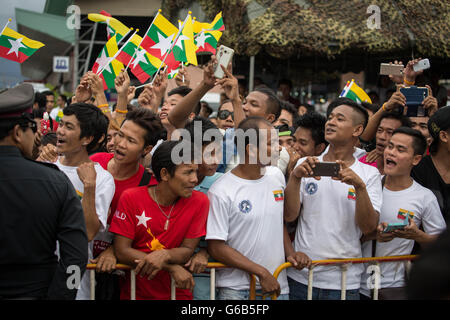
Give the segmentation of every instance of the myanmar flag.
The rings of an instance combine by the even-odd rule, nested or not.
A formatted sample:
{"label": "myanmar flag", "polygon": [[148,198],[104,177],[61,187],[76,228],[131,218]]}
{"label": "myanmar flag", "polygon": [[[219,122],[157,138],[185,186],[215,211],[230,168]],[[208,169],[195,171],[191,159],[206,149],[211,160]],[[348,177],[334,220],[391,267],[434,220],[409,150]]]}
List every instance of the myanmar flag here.
{"label": "myanmar flag", "polygon": [[284,195],[282,190],[275,190],[277,191],[273,191],[274,196],[275,200],[276,201],[280,201],[284,200]]}
{"label": "myanmar flag", "polygon": [[[88,14],[88,19],[94,22],[98,22],[106,24],[107,28],[107,32],[108,40],[115,35],[117,35],[117,40],[120,41],[130,30],[130,29],[118,20],[110,16],[110,15],[91,13],[92,14]],[[102,13],[107,13],[103,11],[102,11]]]}
{"label": "myanmar flag", "polygon": [[150,55],[146,50],[141,47],[138,49],[140,42],[141,44],[142,39],[139,35],[135,34],[124,46],[119,54],[116,59],[121,62],[125,65],[128,65],[134,54],[136,53],[133,60],[129,66],[134,75],[138,78],[141,83],[145,83],[151,75],[152,75],[156,72],[161,65],[161,60],[155,57]]}
{"label": "myanmar flag", "polygon": [[40,48],[44,46],[44,44],[38,41],[32,40],[17,32],[7,27],[0,36],[0,56],[7,59],[21,63],[22,63],[26,60]]}
{"label": "myanmar flag", "polygon": [[223,22],[222,15],[221,11],[215,18],[212,23],[202,23],[195,20],[193,26],[194,30],[195,42],[196,46],[198,47],[197,52],[210,52],[215,54],[218,42],[222,34],[225,29]]}
{"label": "myanmar flag", "polygon": [[149,54],[163,61],[164,56],[171,48],[174,40],[179,30],[163,16],[158,12],[145,36],[141,45]]}
{"label": "myanmar flag", "polygon": [[197,61],[196,52],[198,48],[197,47],[194,42],[193,24],[191,16],[189,15],[185,23],[182,31],[178,38],[174,47],[173,48],[173,52],[175,60],[184,62],[189,63],[194,65],[198,65]]}
{"label": "myanmar flag", "polygon": [[401,209],[401,207],[398,212],[397,218],[401,220],[402,220],[406,221],[408,216],[412,218],[414,217],[414,213],[405,209]]}
{"label": "myanmar flag", "polygon": [[168,66],[169,70],[168,68],[168,79],[172,79],[176,77],[181,67],[181,62],[176,68],[172,68]]}
{"label": "myanmar flag", "polygon": [[347,198],[351,200],[356,200],[356,196],[355,189],[353,188],[349,188],[348,190],[348,194]]}
{"label": "myanmar flag", "polygon": [[112,58],[116,53],[118,51],[118,47],[116,37],[118,36],[113,36],[106,44],[103,48],[95,62],[92,71],[97,73],[104,68],[100,76],[102,78],[103,82],[104,89],[113,88],[115,87],[114,81],[116,77],[124,67],[122,63],[116,60],[112,60]]}
{"label": "myanmar flag", "polygon": [[371,99],[370,98],[365,91],[356,84],[352,78],[352,81],[347,83],[347,84],[344,88],[339,97],[345,97],[350,99],[358,103],[365,102],[372,103]]}

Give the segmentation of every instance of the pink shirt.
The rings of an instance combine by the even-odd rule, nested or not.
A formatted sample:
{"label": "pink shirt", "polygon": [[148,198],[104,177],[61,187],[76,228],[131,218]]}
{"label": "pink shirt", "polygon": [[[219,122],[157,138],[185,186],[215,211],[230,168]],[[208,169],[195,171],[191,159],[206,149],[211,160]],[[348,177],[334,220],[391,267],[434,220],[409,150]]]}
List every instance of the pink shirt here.
{"label": "pink shirt", "polygon": [[365,164],[367,164],[376,168],[377,168],[377,161],[371,162],[367,162],[366,157],[367,159],[367,154],[365,155],[360,158],[359,157],[359,161]]}

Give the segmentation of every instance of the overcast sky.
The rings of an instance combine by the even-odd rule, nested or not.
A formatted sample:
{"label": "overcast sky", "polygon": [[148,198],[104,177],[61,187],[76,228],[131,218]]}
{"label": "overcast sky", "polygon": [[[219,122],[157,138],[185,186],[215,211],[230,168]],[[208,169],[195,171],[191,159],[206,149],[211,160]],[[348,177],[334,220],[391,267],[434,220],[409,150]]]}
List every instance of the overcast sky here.
{"label": "overcast sky", "polygon": [[[4,26],[7,22],[10,17],[12,20],[8,27],[17,31],[17,26],[15,18],[15,8],[20,8],[25,9],[30,11],[34,11],[42,13],[46,2],[46,0],[1,0],[0,23],[0,32]],[[0,58],[0,88],[5,87],[5,85],[11,85],[16,82],[21,81],[20,67],[19,63],[8,60],[4,58]]]}

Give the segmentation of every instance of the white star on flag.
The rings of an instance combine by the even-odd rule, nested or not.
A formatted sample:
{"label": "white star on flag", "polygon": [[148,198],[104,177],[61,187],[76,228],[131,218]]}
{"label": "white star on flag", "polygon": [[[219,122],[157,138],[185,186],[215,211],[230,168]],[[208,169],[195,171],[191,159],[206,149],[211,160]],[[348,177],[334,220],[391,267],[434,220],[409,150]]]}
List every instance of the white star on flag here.
{"label": "white star on flag", "polygon": [[26,46],[22,44],[22,39],[24,38],[20,38],[15,40],[8,39],[9,43],[10,41],[11,46],[10,50],[7,53],[7,55],[12,54],[10,53],[14,52],[18,58],[19,56],[19,49],[23,47],[24,49]]}
{"label": "white star on flag", "polygon": [[109,71],[107,72],[112,73],[110,66],[111,58],[106,56],[105,52],[106,51],[102,50],[101,55],[101,57],[97,58],[96,62],[99,64],[99,67],[97,71],[99,71],[105,67],[105,69],[103,70]]}
{"label": "white star on flag", "polygon": [[150,48],[155,49],[160,49],[161,53],[161,56],[165,56],[163,55],[170,49],[172,44],[172,40],[174,36],[174,34],[171,35],[166,38],[158,32],[157,31],[158,39],[158,43],[157,43]]}
{"label": "white star on flag", "polygon": [[141,215],[141,216],[136,215],[136,216],[139,221],[137,225],[137,226],[141,225],[141,224],[145,226],[146,229],[147,227],[147,221],[153,219],[150,217],[146,217],[145,215],[145,211],[143,211]]}
{"label": "white star on flag", "polygon": [[176,68],[176,69],[171,70],[169,74],[167,75],[172,78],[178,73],[179,69],[180,68]]}
{"label": "white star on flag", "polygon": [[182,50],[183,50],[182,43],[181,41],[184,40],[189,40],[190,38],[181,34],[177,40],[176,45],[177,46]]}
{"label": "white star on flag", "polygon": [[196,45],[200,48],[204,48],[206,39],[212,35],[205,35],[204,30],[202,30],[200,34],[196,37]]}
{"label": "white star on flag", "polygon": [[146,61],[145,55],[146,51],[143,49],[136,49],[136,55],[134,60],[132,63],[132,67],[133,69],[141,62],[148,64],[147,59]]}

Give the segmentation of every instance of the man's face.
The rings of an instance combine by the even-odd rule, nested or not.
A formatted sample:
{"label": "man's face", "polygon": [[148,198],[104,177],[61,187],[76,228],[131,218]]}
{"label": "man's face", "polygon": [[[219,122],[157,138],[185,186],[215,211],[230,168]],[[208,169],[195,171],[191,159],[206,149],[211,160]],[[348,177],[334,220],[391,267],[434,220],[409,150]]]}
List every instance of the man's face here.
{"label": "man's face", "polygon": [[411,136],[401,133],[395,133],[391,138],[387,146],[384,151],[384,171],[386,175],[395,176],[410,175],[410,172],[413,166],[417,164],[420,160],[422,156],[414,155],[413,143],[413,139]]}
{"label": "man's face", "polygon": [[179,164],[176,168],[173,176],[168,175],[166,176],[169,187],[173,193],[180,197],[187,198],[191,196],[194,189],[198,182],[197,175],[198,169],[198,165],[194,164]]}
{"label": "man's face", "polygon": [[394,119],[389,118],[386,118],[382,119],[377,129],[376,136],[376,149],[378,154],[382,155],[394,131],[401,126],[401,121]]}
{"label": "man's face", "polygon": [[49,112],[54,108],[54,102],[55,104],[54,96],[52,95],[47,95],[46,98],[46,111]]}
{"label": "man's face", "polygon": [[258,130],[259,140],[259,145],[257,148],[255,145],[251,144],[248,145],[249,151],[250,156],[249,161],[250,164],[255,164],[255,162],[261,166],[276,165],[279,158],[279,154],[281,150],[279,143],[278,133],[273,126],[266,123],[261,123]]}
{"label": "man's face", "polygon": [[138,161],[143,154],[144,150],[146,130],[136,124],[132,121],[126,120],[114,138],[114,160],[120,163],[134,163]]}
{"label": "man's face", "polygon": [[108,153],[113,153],[114,151],[115,139],[114,139],[118,132],[118,131],[113,129],[109,129],[107,132],[107,141],[106,148]]}
{"label": "man's face", "polygon": [[[231,102],[225,102],[221,107],[217,117],[217,124],[218,128],[226,130],[226,129],[235,127],[234,126],[234,122],[232,113],[234,112],[233,107]],[[228,116],[224,119],[220,119],[219,115],[223,110],[228,111]],[[225,112],[221,113],[224,114],[224,113]]]}
{"label": "man's face", "polygon": [[429,132],[427,122],[428,124],[429,117],[409,117],[410,120],[412,124],[412,128],[419,131],[423,134],[427,141],[427,144],[430,145],[432,141],[432,138]]}
{"label": "man's face", "polygon": [[279,143],[281,147],[286,147],[284,148],[292,147],[294,144],[294,138],[291,136],[280,136],[279,139]]}
{"label": "man's face", "polygon": [[80,124],[75,115],[64,115],[60,123],[56,132],[57,140],[56,147],[59,154],[75,153],[83,150],[83,147],[85,147],[92,141],[92,137],[89,138],[87,137],[80,138],[81,132]]}
{"label": "man's face", "polygon": [[353,123],[353,110],[350,106],[344,105],[340,105],[332,110],[325,125],[325,139],[331,143],[338,142],[353,141],[355,132],[355,126]]}
{"label": "man's face", "polygon": [[312,137],[311,130],[306,128],[300,127],[298,127],[294,134],[295,140],[294,145],[294,149],[299,153],[301,157],[312,156],[317,156],[316,152],[315,143],[315,142]]}
{"label": "man's face", "polygon": [[167,118],[170,111],[176,106],[179,101],[183,99],[183,96],[182,96],[178,94],[174,94],[170,96],[165,100],[159,113],[159,116],[161,120],[162,124],[167,124],[169,123]]}
{"label": "man's face", "polygon": [[293,125],[293,115],[289,112],[283,109],[282,109],[279,117],[274,124],[275,126],[280,125],[286,124],[290,127],[294,126]]}
{"label": "man's face", "polygon": [[253,116],[259,116],[265,118],[266,118],[267,114],[267,97],[264,93],[256,91],[251,91],[248,95],[245,100],[245,102],[243,106],[243,110],[246,116],[246,117]]}

